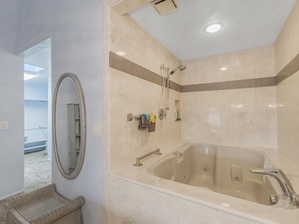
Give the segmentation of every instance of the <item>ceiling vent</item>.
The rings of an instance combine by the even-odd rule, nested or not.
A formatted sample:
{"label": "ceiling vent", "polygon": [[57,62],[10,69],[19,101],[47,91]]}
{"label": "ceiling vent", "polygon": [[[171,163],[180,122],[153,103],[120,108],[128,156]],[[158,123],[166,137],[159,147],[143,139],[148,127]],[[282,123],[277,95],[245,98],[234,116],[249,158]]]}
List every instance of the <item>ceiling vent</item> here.
{"label": "ceiling vent", "polygon": [[151,2],[156,11],[161,15],[167,15],[169,14],[178,8],[178,4],[177,6],[176,0],[155,0]]}

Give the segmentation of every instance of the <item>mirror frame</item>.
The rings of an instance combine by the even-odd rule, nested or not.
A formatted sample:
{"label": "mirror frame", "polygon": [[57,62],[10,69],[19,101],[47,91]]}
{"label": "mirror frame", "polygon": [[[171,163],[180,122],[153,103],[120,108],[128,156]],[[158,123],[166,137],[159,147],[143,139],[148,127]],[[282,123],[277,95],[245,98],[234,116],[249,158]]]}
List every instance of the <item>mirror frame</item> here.
{"label": "mirror frame", "polygon": [[[71,180],[77,178],[80,173],[82,169],[84,163],[86,150],[86,108],[85,99],[82,86],[81,85],[79,78],[75,74],[71,73],[65,73],[61,75],[61,76],[58,80],[54,91],[53,98],[52,126],[53,142],[53,146],[55,154],[55,157],[56,163],[61,174],[64,178]],[[80,128],[82,139],[81,138],[80,152],[76,166],[76,167],[72,173],[66,173],[62,166],[62,165],[59,154],[59,150],[57,142],[57,121],[56,117],[57,113],[57,107],[58,95],[60,87],[64,79],[67,79],[65,78],[70,78],[74,83],[77,88],[78,93],[80,100]]]}

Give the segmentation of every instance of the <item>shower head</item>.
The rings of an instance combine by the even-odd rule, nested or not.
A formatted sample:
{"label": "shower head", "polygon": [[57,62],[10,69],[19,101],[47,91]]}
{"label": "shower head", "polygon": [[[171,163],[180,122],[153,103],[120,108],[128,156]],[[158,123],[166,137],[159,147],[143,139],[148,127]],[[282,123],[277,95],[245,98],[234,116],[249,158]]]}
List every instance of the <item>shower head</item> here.
{"label": "shower head", "polygon": [[170,70],[170,75],[172,75],[178,71],[184,71],[186,68],[187,67],[183,65],[179,65],[179,66],[171,71]]}

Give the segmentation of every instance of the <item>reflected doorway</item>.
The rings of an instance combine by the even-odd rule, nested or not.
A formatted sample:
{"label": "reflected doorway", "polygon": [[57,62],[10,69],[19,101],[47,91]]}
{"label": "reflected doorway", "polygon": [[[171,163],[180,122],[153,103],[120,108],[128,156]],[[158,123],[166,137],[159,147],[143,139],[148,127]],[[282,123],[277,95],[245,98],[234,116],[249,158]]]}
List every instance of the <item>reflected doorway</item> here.
{"label": "reflected doorway", "polygon": [[51,183],[52,168],[51,165],[52,154],[51,135],[51,80],[51,42],[49,38],[32,47],[23,52],[24,62],[24,181],[24,191],[29,192],[45,186]]}

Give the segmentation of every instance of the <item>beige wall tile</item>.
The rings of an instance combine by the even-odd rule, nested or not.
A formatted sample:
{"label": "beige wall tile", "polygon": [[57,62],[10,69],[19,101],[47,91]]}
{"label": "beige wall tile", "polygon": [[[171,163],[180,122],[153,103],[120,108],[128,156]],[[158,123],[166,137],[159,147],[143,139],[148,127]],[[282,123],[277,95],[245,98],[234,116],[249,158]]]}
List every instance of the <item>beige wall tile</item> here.
{"label": "beige wall tile", "polygon": [[278,110],[278,139],[279,151],[290,159],[298,158],[299,154],[299,147],[298,149],[299,141],[299,96],[298,92],[299,80],[299,71],[296,74],[290,77],[279,84],[277,88],[277,100],[280,106]]}
{"label": "beige wall tile", "polygon": [[276,69],[278,71],[279,71],[285,66],[298,54],[299,50],[299,28],[298,24],[299,18],[299,1],[297,0],[297,1],[296,5],[291,14],[286,22],[284,27],[282,31],[279,36],[275,45]]}
{"label": "beige wall tile", "polygon": [[[176,145],[180,142],[181,138],[180,122],[175,122],[175,100],[180,98],[179,93],[172,90],[170,92],[169,101],[164,94],[164,96],[161,95],[161,87],[149,82],[113,69],[111,69],[112,75],[110,92],[111,90],[111,133],[112,139],[111,143],[112,151],[112,165],[120,165],[123,163],[133,163],[136,157],[160,147],[162,151],[164,151]],[[127,113],[132,113],[136,115],[144,113],[158,113],[159,109],[164,107],[168,104],[170,109],[168,112],[167,119],[162,121],[158,120],[156,132],[149,133],[147,130],[138,131],[138,121],[128,122],[126,119]]]}
{"label": "beige wall tile", "polygon": [[182,94],[182,117],[183,115],[182,128],[183,138],[193,141],[206,143],[210,143],[218,145],[239,146],[251,148],[256,147],[277,148],[276,139],[276,87],[264,87],[262,88],[255,88],[231,90],[211,91],[187,93]]}
{"label": "beige wall tile", "polygon": [[[190,84],[204,83],[219,82],[237,80],[258,78],[262,78],[276,75],[275,74],[274,55],[274,50],[273,46],[269,46],[237,52],[203,58],[184,62],[187,66],[187,70],[183,71],[182,82],[183,85]],[[222,71],[221,68],[227,68],[227,71]]]}
{"label": "beige wall tile", "polygon": [[[125,57],[130,60],[137,64],[141,65],[146,68],[160,75],[160,65],[164,64],[171,68],[175,68],[182,63],[166,48],[158,41],[145,32],[139,24],[129,16],[121,16],[116,13],[112,10],[111,13],[111,37],[110,39],[111,51],[115,52],[121,51],[126,53]],[[181,76],[177,74],[177,75],[173,77],[174,81],[180,82],[180,78]]]}
{"label": "beige wall tile", "polygon": [[[158,85],[141,79],[120,71],[110,68],[110,112],[111,120],[110,124],[112,168],[123,164],[134,163],[136,157],[142,155],[159,147],[164,151],[173,147],[181,141],[181,134],[180,123],[175,121],[175,107],[174,103],[176,99],[180,100],[180,95],[177,91],[170,90],[168,98],[166,94],[162,95],[162,88]],[[126,53],[124,57],[138,64],[155,73],[160,74],[160,67],[163,63],[173,69],[181,62],[173,56],[167,49],[145,32],[142,29],[135,21],[128,16],[121,16],[112,11],[111,14],[111,32],[110,41],[111,51],[115,52],[122,51]],[[162,121],[158,120],[156,132],[150,133],[147,131],[142,131],[138,130],[138,121],[127,122],[126,118],[128,112],[136,115],[144,113],[158,113],[159,109],[167,107],[171,108],[169,109],[167,119]],[[177,75],[173,78],[177,80],[181,76]]]}
{"label": "beige wall tile", "polygon": [[[299,80],[299,71],[297,73],[286,79],[280,83],[277,88],[277,101],[279,106],[278,111],[278,142],[279,152],[284,156],[291,160],[294,164],[298,164],[297,159],[299,156],[299,116],[298,118],[299,110],[299,96],[298,92]],[[277,70],[279,71],[295,57],[299,52],[299,28],[298,24],[299,18],[299,3],[298,0],[296,6],[291,14],[288,19],[283,30],[280,35],[275,46]]]}
{"label": "beige wall tile", "polygon": [[[260,88],[252,88],[196,92],[182,93],[183,111],[182,132],[183,138],[188,140],[222,145],[250,147],[264,147],[277,148],[276,133],[277,120],[276,107],[276,87],[264,87]],[[185,62],[187,65],[187,70],[183,72],[182,80],[182,84],[211,83],[229,81],[270,77],[275,75],[274,46],[264,47],[237,52],[195,60]],[[221,71],[221,67],[226,67],[227,71]]]}

